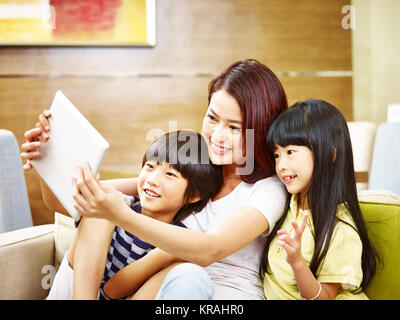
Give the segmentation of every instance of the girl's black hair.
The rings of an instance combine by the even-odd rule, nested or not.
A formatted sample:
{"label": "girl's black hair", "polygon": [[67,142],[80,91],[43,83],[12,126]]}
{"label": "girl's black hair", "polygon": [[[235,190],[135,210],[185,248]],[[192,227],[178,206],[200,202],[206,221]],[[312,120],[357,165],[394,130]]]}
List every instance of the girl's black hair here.
{"label": "girl's black hair", "polygon": [[[362,256],[362,263],[363,277],[360,288],[365,288],[376,270],[376,253],[369,239],[364,221],[358,201],[354,170],[352,147],[347,124],[341,112],[334,106],[323,100],[309,100],[302,102],[298,102],[280,115],[270,128],[267,137],[267,144],[271,152],[275,151],[277,145],[284,147],[290,145],[299,145],[308,147],[314,154],[314,167],[310,183],[305,192],[311,209],[314,228],[315,249],[309,267],[316,278],[318,270],[327,252],[332,236],[335,224],[339,221],[344,222],[336,217],[337,208],[339,204],[344,204],[350,213],[363,245]],[[272,240],[282,225],[289,207],[289,193],[285,212],[268,237],[267,237],[260,266],[260,275],[262,278],[267,271],[268,257],[268,249]]]}
{"label": "girl's black hair", "polygon": [[[184,197],[184,205],[176,214],[174,220],[181,221],[190,214],[198,212],[203,208],[211,198],[217,194],[221,187],[223,182],[221,166],[214,165],[210,162],[208,154],[208,148],[204,139],[201,135],[192,131],[181,130],[167,133],[161,136],[152,143],[148,148],[142,160],[142,168],[146,162],[154,160],[158,163],[167,163],[180,173],[188,182]],[[197,196],[201,197],[199,201],[192,203],[189,201]]]}

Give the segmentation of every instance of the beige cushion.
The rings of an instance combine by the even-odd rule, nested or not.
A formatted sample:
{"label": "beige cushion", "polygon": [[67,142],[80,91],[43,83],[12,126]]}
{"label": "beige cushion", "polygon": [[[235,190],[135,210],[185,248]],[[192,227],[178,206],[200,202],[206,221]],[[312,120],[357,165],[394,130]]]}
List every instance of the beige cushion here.
{"label": "beige cushion", "polygon": [[0,280],[1,286],[0,295],[0,299],[42,299],[46,297],[48,293],[48,278],[53,271],[54,257],[54,224],[26,228],[0,234]]}
{"label": "beige cushion", "polygon": [[383,190],[362,190],[358,192],[358,197],[359,201],[377,202],[381,203],[400,204],[400,195],[397,194],[391,191]]}
{"label": "beige cushion", "polygon": [[57,270],[73,238],[75,231],[74,219],[68,216],[55,212],[55,236],[54,234],[55,240],[55,263],[54,265]]}

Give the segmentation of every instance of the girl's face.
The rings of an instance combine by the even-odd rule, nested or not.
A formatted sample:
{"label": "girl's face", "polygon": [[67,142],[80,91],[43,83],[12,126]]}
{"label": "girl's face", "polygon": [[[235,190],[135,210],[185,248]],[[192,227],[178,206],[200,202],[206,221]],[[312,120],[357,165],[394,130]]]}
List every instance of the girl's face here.
{"label": "girl's face", "polygon": [[277,145],[274,154],[277,174],[282,182],[284,183],[289,193],[294,194],[299,194],[300,198],[304,200],[304,192],[310,184],[313,171],[314,159],[313,153],[307,146],[289,145],[285,147]]}
{"label": "girl's face", "polygon": [[175,169],[167,163],[157,164],[157,161],[153,160],[148,160],[145,164],[140,172],[138,180],[138,193],[141,203],[141,205],[148,215],[161,221],[170,222],[178,211],[184,204],[184,196],[189,182]]}
{"label": "girl's face", "polygon": [[207,144],[209,152],[209,156],[212,163],[218,165],[224,165],[235,164],[242,160],[244,155],[242,145],[242,118],[239,105],[235,99],[224,90],[221,90],[214,93],[211,98],[202,127],[202,134]]}

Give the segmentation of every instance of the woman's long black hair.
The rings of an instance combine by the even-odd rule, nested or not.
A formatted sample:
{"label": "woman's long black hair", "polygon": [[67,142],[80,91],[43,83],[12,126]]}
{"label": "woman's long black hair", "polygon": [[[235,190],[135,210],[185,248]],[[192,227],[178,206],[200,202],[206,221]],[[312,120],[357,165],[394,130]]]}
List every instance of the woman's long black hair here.
{"label": "woman's long black hair", "polygon": [[[298,102],[279,116],[270,128],[267,137],[268,148],[274,153],[277,144],[283,147],[290,145],[299,145],[308,147],[314,154],[314,168],[310,183],[305,192],[311,209],[314,228],[315,249],[309,267],[316,278],[318,270],[328,250],[336,222],[339,220],[336,216],[337,209],[339,204],[345,204],[353,219],[363,245],[362,258],[363,279],[360,287],[364,289],[376,270],[376,254],[369,239],[359,204],[357,194],[354,170],[352,147],[347,124],[341,112],[334,106],[323,100],[309,100],[302,102]],[[260,274],[262,278],[267,271],[268,259],[268,250],[272,240],[282,225],[289,207],[289,194],[285,213],[278,222],[266,240],[260,266]]]}

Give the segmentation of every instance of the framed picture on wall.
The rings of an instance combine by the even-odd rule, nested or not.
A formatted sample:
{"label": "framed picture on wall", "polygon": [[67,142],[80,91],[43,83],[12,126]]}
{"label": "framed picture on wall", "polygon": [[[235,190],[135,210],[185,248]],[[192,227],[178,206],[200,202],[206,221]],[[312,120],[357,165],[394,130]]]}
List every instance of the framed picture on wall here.
{"label": "framed picture on wall", "polygon": [[0,46],[154,46],[156,42],[156,0],[0,0]]}

